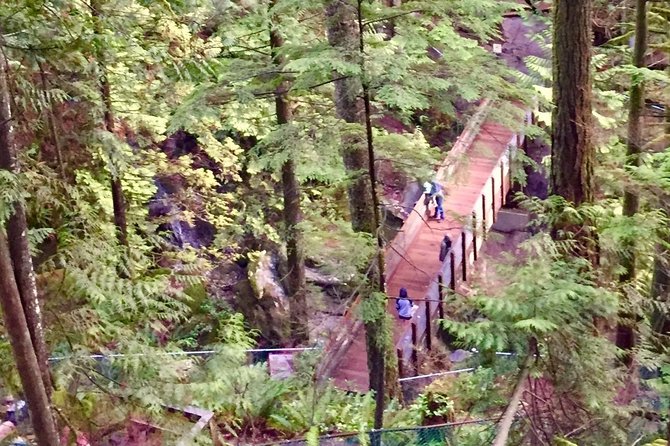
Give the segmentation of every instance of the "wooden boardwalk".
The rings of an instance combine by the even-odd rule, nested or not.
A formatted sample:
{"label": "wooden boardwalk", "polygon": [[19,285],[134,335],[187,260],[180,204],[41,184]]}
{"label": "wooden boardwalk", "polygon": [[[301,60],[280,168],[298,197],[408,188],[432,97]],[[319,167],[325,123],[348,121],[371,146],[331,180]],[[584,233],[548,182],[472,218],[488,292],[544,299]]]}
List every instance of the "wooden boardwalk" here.
{"label": "wooden boardwalk", "polygon": [[[523,137],[496,123],[484,119],[489,105],[485,103],[464,131],[437,174],[437,179],[446,189],[444,222],[427,219],[425,206],[419,201],[398,235],[387,249],[387,295],[396,297],[401,287],[407,288],[410,297],[436,300],[432,302],[415,302],[418,308],[410,322],[397,319],[394,300],[390,299],[386,308],[394,320],[394,340],[400,364],[401,376],[413,376],[421,372],[416,350],[420,348],[430,349],[436,332],[436,321],[443,316],[440,300],[446,297],[445,288],[458,289],[461,283],[467,279],[484,239],[483,235],[493,224],[509,190],[509,158]],[[331,350],[339,350],[328,372],[338,387],[348,390],[362,392],[368,390],[368,372],[364,330],[360,322],[355,322],[355,309],[349,315],[349,324],[343,324],[344,332],[334,338]],[[444,262],[439,261],[440,244],[445,234],[452,239],[452,251]]]}

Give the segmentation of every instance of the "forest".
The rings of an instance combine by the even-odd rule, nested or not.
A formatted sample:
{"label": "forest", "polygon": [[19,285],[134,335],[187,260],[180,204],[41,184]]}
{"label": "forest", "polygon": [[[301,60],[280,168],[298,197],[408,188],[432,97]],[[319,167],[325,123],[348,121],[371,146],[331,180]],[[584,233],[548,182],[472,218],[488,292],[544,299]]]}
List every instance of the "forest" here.
{"label": "forest", "polygon": [[670,0],[1,0],[0,9],[0,445],[79,446],[155,445],[283,446],[479,446],[663,446],[670,437]]}

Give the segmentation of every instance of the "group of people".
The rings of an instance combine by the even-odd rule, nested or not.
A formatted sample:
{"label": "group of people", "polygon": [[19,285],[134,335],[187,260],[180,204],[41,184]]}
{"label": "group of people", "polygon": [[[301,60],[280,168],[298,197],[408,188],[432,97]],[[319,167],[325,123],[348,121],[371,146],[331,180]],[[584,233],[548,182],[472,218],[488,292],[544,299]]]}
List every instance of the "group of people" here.
{"label": "group of people", "polygon": [[[441,185],[434,181],[423,183],[424,203],[428,213],[431,201],[435,202],[435,211],[433,217],[440,222],[444,221],[444,210],[443,206],[444,200],[444,194]],[[396,309],[398,313],[398,317],[402,320],[411,320],[414,307],[413,303],[409,296],[406,288],[400,288],[398,297],[396,300]],[[443,239],[440,245],[439,260],[443,262],[451,249],[452,243],[448,235],[444,235]]]}

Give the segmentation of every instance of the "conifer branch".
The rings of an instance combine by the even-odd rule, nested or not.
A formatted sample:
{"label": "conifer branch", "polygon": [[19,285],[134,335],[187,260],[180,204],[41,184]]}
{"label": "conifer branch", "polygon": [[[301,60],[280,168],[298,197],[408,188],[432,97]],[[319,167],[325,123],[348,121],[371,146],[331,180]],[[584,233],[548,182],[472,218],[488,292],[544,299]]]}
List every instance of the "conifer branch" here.
{"label": "conifer branch", "polygon": [[391,15],[378,18],[365,21],[363,23],[364,26],[367,26],[371,24],[392,20],[396,18],[406,16],[411,14],[425,12],[419,8],[415,10],[411,10]]}

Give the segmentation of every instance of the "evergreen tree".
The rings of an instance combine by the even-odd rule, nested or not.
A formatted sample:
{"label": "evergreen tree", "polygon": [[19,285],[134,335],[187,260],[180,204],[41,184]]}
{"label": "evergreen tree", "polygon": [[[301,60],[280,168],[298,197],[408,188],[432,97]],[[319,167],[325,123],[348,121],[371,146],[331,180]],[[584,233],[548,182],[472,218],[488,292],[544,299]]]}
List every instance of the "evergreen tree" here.
{"label": "evergreen tree", "polygon": [[[107,72],[108,68],[105,56],[105,40],[103,36],[102,16],[103,2],[98,0],[92,0],[90,4],[91,13],[94,19],[94,27],[99,40],[97,46],[97,60],[100,73],[99,78],[99,89],[103,107],[103,111],[104,129],[114,137],[116,128],[114,115],[111,98],[111,88]],[[111,155],[110,160],[112,161],[111,172],[111,186],[114,220],[118,239],[120,244],[127,247],[128,245],[128,233],[126,212],[126,201],[121,180],[122,174],[119,170],[118,164],[115,165],[115,157]]]}
{"label": "evergreen tree", "polygon": [[[289,156],[283,164],[281,168],[284,209],[285,239],[286,244],[288,275],[287,286],[291,317],[291,336],[296,343],[303,343],[309,340],[309,335],[307,322],[309,313],[306,299],[305,262],[302,230],[299,226],[302,220],[300,185],[296,170],[296,161]],[[276,0],[272,0],[270,4],[270,44],[273,60],[277,68],[277,72],[281,73],[286,62],[282,47],[284,43],[284,39],[279,28],[279,20],[276,16],[277,12],[271,9],[278,4]],[[275,94],[275,109],[278,126],[290,124],[292,113],[291,109],[292,105],[288,98],[290,83],[282,79],[283,75],[279,74],[279,79]]]}
{"label": "evergreen tree", "polygon": [[354,231],[374,234],[376,229],[371,193],[373,187],[367,174],[369,163],[365,142],[359,129],[365,120],[360,99],[362,88],[358,66],[362,57],[359,47],[359,32],[357,24],[357,6],[352,0],[333,0],[326,3],[326,17],[329,43],[341,54],[342,60],[352,72],[338,72],[335,82],[334,101],[338,117],[348,124],[357,124],[342,136],[342,155],[345,167],[351,178],[348,187],[348,192],[351,220]]}
{"label": "evergreen tree", "polygon": [[[593,202],[595,191],[594,177],[595,151],[593,140],[591,59],[591,12],[591,0],[580,0],[576,1],[558,0],[553,6],[553,35],[552,39],[553,59],[553,101],[551,155],[551,188],[553,193],[560,196],[576,206]],[[595,234],[588,229],[590,223],[583,221],[579,224],[563,222],[553,229],[557,235],[563,232],[576,233],[577,245],[574,249],[576,253],[590,259],[594,265],[597,261],[597,250],[594,239]]]}
{"label": "evergreen tree", "polygon": [[591,0],[580,0],[576,1],[558,0],[553,6],[553,97],[554,109],[552,119],[552,158],[551,181],[553,193],[563,197],[576,205],[592,202],[594,197],[594,187],[593,177],[595,152],[592,138],[593,126],[592,121],[591,40]]}
{"label": "evergreen tree", "polygon": [[[642,80],[634,76],[631,83],[629,98],[628,127],[626,146],[627,166],[639,167],[642,148],[642,133],[643,129],[642,114],[644,107],[644,84]],[[636,5],[635,38],[632,64],[637,68],[643,68],[645,64],[645,58],[647,46],[647,19],[646,0],[637,0]],[[617,331],[616,343],[619,348],[630,350],[636,343],[635,339],[634,316],[629,314],[622,314]],[[621,261],[624,271],[619,280],[624,283],[634,279],[636,275],[636,255],[634,247],[629,243],[622,247],[623,254]],[[629,187],[624,191],[623,206],[623,216],[632,217],[637,213],[640,206],[639,201],[639,195]],[[626,362],[629,366],[633,363],[632,353],[628,352]]]}
{"label": "evergreen tree", "polygon": [[[24,206],[21,199],[13,203],[7,203],[10,210],[5,227],[16,282],[21,299],[22,306],[46,391],[49,396],[51,392],[51,380],[47,361],[48,353],[44,335],[44,330],[28,237],[28,229]],[[0,168],[17,175],[19,174],[19,165],[15,139],[15,131],[14,114],[12,113],[10,88],[8,83],[9,75],[9,69],[4,58],[0,63],[1,76],[0,83],[0,104],[3,108],[0,116],[2,128],[0,134]]]}
{"label": "evergreen tree", "polygon": [[[5,202],[4,197],[0,204],[0,245],[0,302],[6,329],[12,348],[14,359],[25,394],[38,442],[46,446],[57,446],[59,442],[53,417],[52,417],[47,388],[50,382],[39,307],[27,240],[27,230],[22,206],[17,206],[15,202]],[[0,62],[0,173],[16,174],[16,161],[13,144],[15,121],[11,108],[6,65]]]}

